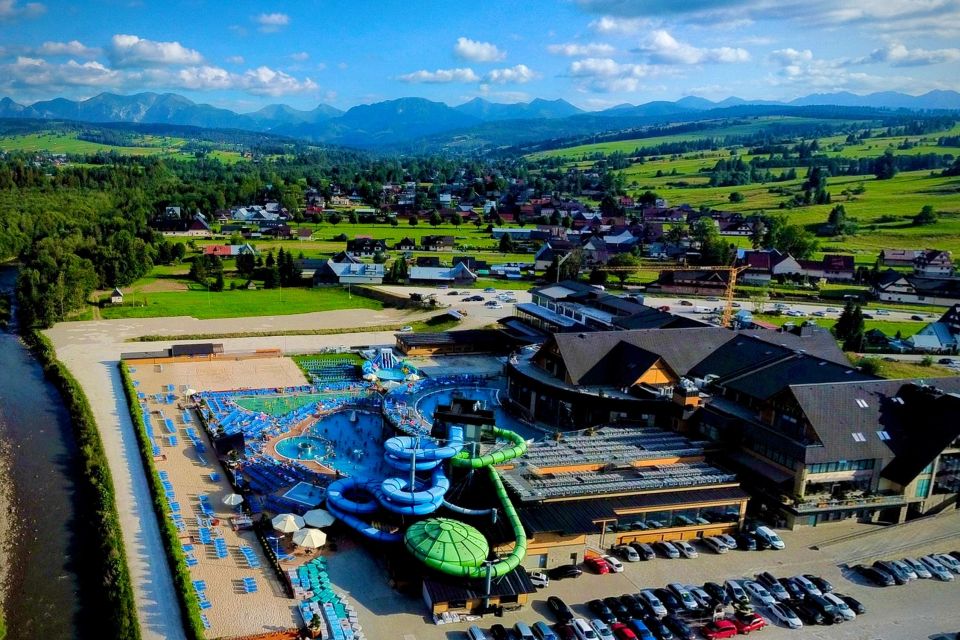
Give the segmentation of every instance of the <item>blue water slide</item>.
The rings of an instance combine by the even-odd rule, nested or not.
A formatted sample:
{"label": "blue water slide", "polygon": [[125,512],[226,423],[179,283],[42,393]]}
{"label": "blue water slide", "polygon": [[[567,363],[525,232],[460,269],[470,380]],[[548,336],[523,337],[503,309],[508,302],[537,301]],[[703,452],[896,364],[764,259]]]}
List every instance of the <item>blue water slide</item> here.
{"label": "blue water slide", "polygon": [[[378,508],[378,503],[375,498],[376,484],[362,481],[352,477],[338,479],[330,484],[326,494],[328,505],[333,505],[337,510],[351,514],[373,514]],[[360,497],[370,498],[365,500]]]}
{"label": "blue water slide", "polygon": [[449,440],[446,445],[440,445],[434,441],[406,436],[399,436],[388,439],[385,444],[385,461],[392,467],[398,470],[408,472],[432,471],[429,483],[414,478],[404,477],[391,477],[382,481],[376,495],[379,502],[386,509],[396,513],[407,515],[424,515],[435,512],[443,503],[443,497],[451,485],[444,472],[442,463],[458,454],[463,449],[463,431],[461,427],[450,427]]}
{"label": "blue water slide", "polygon": [[393,532],[380,529],[371,524],[360,519],[354,515],[340,511],[335,505],[336,503],[328,498],[327,503],[327,510],[334,516],[349,526],[370,539],[382,542],[395,543],[400,541],[404,538],[402,532],[398,531]]}

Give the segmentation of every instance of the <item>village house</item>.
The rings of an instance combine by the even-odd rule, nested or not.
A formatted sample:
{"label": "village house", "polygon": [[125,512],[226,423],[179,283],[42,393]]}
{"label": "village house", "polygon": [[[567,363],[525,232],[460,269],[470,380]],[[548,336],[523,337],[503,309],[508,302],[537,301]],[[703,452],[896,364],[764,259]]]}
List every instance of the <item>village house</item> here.
{"label": "village house", "polygon": [[385,241],[374,239],[368,236],[356,236],[355,238],[347,241],[346,246],[346,253],[351,256],[356,257],[370,257],[379,252],[383,254],[387,249]]}
{"label": "village house", "polygon": [[952,305],[960,300],[960,278],[954,277],[938,277],[934,278],[902,273],[891,269],[880,274],[873,288],[874,295],[879,299],[884,301],[939,305]]}
{"label": "village house", "polygon": [[463,285],[469,285],[475,283],[478,277],[474,273],[461,262],[450,267],[432,267],[414,266],[409,269],[409,280],[411,284],[441,284],[445,283]]}
{"label": "village house", "polygon": [[951,252],[931,249],[927,249],[920,252],[914,260],[914,272],[918,275],[929,277],[948,277],[952,276],[954,270]]}
{"label": "village house", "polygon": [[395,242],[393,249],[397,251],[407,252],[408,251],[414,251],[416,248],[416,241],[409,237],[405,237]]}
{"label": "village house", "polygon": [[223,258],[235,257],[242,254],[247,254],[256,255],[257,251],[249,244],[245,243],[237,245],[207,245],[203,247],[203,255],[210,256],[215,256]]}
{"label": "village house", "polygon": [[453,251],[454,245],[454,236],[445,235],[441,236],[426,235],[421,238],[421,246],[424,251]]}

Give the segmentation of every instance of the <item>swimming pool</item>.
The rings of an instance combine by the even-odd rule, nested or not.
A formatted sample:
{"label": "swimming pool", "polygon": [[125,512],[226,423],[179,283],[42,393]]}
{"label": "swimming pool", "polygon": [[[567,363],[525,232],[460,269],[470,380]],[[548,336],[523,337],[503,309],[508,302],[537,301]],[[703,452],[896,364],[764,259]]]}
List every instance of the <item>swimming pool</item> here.
{"label": "swimming pool", "polygon": [[416,410],[427,422],[432,424],[434,412],[438,405],[448,404],[454,395],[468,399],[481,401],[486,409],[494,411],[496,426],[516,432],[525,438],[535,438],[541,435],[529,426],[521,422],[500,405],[499,395],[507,393],[499,388],[491,387],[452,387],[442,389],[425,394],[416,403]]}
{"label": "swimming pool", "polygon": [[324,489],[313,484],[301,481],[295,485],[282,496],[313,508],[320,504],[324,501],[325,493]]}
{"label": "swimming pool", "polygon": [[331,442],[333,455],[323,460],[323,464],[349,476],[376,477],[381,476],[383,431],[383,420],[380,415],[364,411],[344,410],[332,414],[323,418],[310,428],[309,435]]}
{"label": "swimming pool", "polygon": [[285,438],[277,442],[276,451],[280,455],[288,459],[314,461],[322,463],[333,453],[333,447],[331,441],[318,437],[308,435]]}

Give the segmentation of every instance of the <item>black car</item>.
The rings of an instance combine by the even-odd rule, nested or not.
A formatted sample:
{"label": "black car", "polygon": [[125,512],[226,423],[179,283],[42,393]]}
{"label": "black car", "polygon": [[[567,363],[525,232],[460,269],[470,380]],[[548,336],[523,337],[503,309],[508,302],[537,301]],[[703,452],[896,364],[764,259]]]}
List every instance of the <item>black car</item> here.
{"label": "black car", "polygon": [[804,574],[804,577],[812,583],[823,593],[831,593],[834,589],[833,585],[828,581],[822,577],[811,574]]}
{"label": "black car", "polygon": [[656,558],[656,554],[649,545],[642,545],[638,543],[630,543],[630,545],[640,556],[642,560],[652,560]]}
{"label": "black car", "polygon": [[893,576],[884,570],[879,569],[862,564],[854,566],[853,570],[872,583],[877,586],[886,587],[895,585],[896,583]]}
{"label": "black car", "polygon": [[512,636],[502,624],[493,624],[490,630],[490,634],[494,640],[510,640]]}
{"label": "black car", "polygon": [[823,615],[825,624],[838,624],[846,620],[840,611],[834,605],[823,597],[815,594],[808,594],[807,603],[812,607]]}
{"label": "black car", "polygon": [[848,605],[852,611],[858,615],[862,615],[866,613],[866,607],[859,601],[851,596],[838,593],[834,594]]}
{"label": "black car", "polygon": [[563,623],[571,622],[575,616],[573,612],[567,604],[563,600],[556,596],[551,596],[547,598],[547,604],[553,613],[558,622]]}
{"label": "black car", "polygon": [[792,601],[801,601],[805,599],[806,595],[806,591],[798,584],[790,578],[779,578],[778,581],[788,593]]}
{"label": "black car", "polygon": [[702,589],[716,602],[723,604],[725,606],[730,604],[731,600],[730,596],[723,587],[723,586],[715,582],[705,582]]}
{"label": "black car", "polygon": [[629,610],[618,598],[612,596],[603,599],[603,604],[607,606],[617,619],[624,622],[630,619]]}
{"label": "black car", "polygon": [[638,596],[631,594],[624,594],[620,597],[620,601],[626,609],[630,618],[641,619],[648,613],[648,611]]}
{"label": "black car", "polygon": [[654,595],[658,598],[667,610],[671,613],[682,610],[684,608],[680,602],[672,592],[663,588],[658,588],[653,590]]}
{"label": "black car", "polygon": [[565,565],[561,565],[547,571],[548,577],[553,580],[559,580],[567,578],[576,578],[582,575],[582,569],[576,565],[570,564]]}
{"label": "black car", "polygon": [[758,549],[757,540],[751,533],[744,532],[735,535],[734,538],[738,544],[737,548],[741,550],[748,550],[752,551]]}
{"label": "black car", "polygon": [[822,613],[810,604],[800,601],[795,601],[791,603],[791,607],[805,625],[819,625],[824,624],[824,617]]}
{"label": "black car", "polygon": [[873,563],[873,568],[877,570],[885,572],[892,577],[897,585],[904,585],[909,581],[909,577],[898,567],[892,563],[878,560]]}
{"label": "black car", "polygon": [[595,617],[601,620],[608,625],[616,622],[617,618],[606,604],[598,598],[587,602],[587,607]]}
{"label": "black car", "polygon": [[674,633],[676,637],[682,640],[696,640],[696,633],[689,625],[678,617],[671,614],[663,619],[664,624]]}
{"label": "black car", "polygon": [[649,615],[641,619],[644,623],[653,634],[660,640],[673,640],[677,637],[665,623],[660,619],[654,615]]}

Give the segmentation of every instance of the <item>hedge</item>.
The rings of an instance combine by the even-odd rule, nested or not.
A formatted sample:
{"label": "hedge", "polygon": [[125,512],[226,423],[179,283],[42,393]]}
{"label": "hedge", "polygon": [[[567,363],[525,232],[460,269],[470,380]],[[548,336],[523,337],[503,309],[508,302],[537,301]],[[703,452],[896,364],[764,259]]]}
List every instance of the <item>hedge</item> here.
{"label": "hedge", "polygon": [[45,375],[59,390],[70,415],[77,446],[79,462],[78,494],[88,516],[78,520],[90,527],[84,538],[89,541],[90,561],[98,565],[98,574],[84,594],[90,608],[90,619],[96,622],[98,636],[124,640],[139,640],[141,636],[133,590],[126,560],[113,483],[100,434],[87,398],[80,385],[64,365],[56,358],[55,349],[43,334],[36,330],[23,335],[43,368]]}
{"label": "hedge", "polygon": [[184,632],[189,640],[202,640],[204,636],[204,627],[201,620],[201,612],[198,599],[192,586],[191,577],[177,531],[171,518],[171,514],[153,458],[153,447],[146,430],[139,400],[126,363],[121,362],[119,366],[129,411],[133,421],[140,454],[143,462],[152,496],[152,503],[157,518],[164,547],[175,585],[181,610]]}

